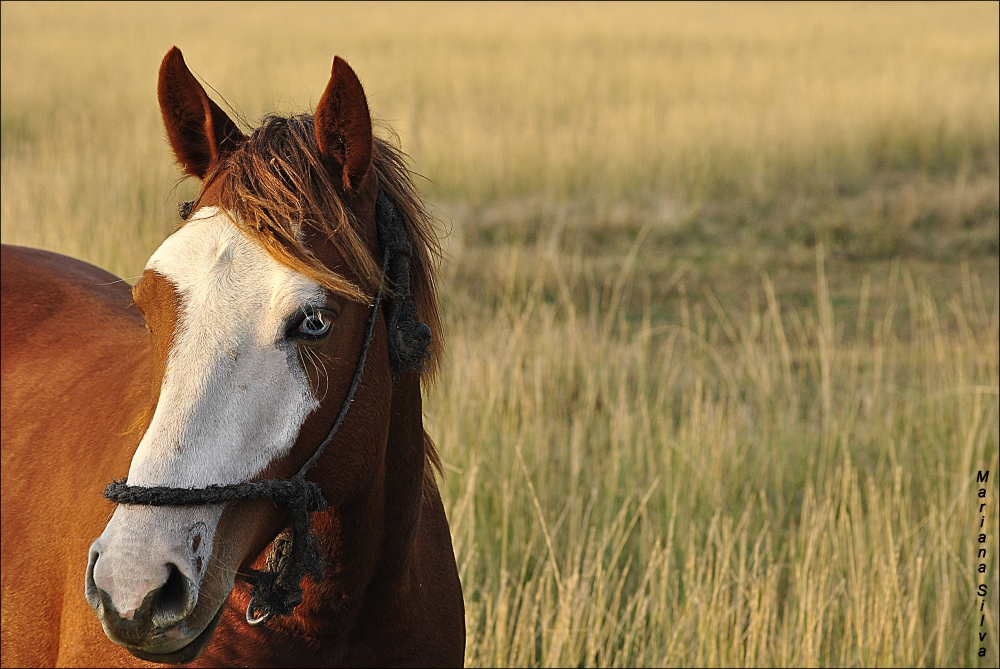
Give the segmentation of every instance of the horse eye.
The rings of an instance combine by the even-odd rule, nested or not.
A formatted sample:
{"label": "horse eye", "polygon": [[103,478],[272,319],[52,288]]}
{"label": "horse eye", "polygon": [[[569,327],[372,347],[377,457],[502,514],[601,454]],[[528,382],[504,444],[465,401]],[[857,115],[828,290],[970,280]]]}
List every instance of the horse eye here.
{"label": "horse eye", "polygon": [[321,310],[315,311],[308,311],[299,323],[295,331],[296,334],[310,338],[316,338],[321,337],[329,332],[332,324],[332,320],[329,314]]}

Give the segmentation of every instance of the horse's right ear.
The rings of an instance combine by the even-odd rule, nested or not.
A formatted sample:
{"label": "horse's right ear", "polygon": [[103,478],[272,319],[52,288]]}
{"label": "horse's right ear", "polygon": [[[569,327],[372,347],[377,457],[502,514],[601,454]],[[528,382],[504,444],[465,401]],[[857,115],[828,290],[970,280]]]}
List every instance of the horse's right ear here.
{"label": "horse's right ear", "polygon": [[235,149],[246,138],[238,127],[218,105],[212,101],[187,67],[180,50],[175,46],[164,57],[159,71],[158,96],[161,113],[169,140],[178,161],[188,175],[203,178],[221,157]]}

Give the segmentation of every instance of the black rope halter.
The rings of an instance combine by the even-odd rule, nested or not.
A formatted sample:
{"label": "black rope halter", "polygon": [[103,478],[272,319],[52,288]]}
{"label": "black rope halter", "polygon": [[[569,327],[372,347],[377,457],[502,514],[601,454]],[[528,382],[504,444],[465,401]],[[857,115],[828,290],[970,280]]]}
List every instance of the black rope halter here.
{"label": "black rope halter", "polygon": [[[368,322],[358,363],[349,389],[335,421],[328,434],[296,474],[287,479],[272,479],[225,485],[210,485],[203,488],[177,488],[165,486],[129,486],[126,478],[112,481],[103,492],[106,499],[119,504],[162,506],[199,506],[269,498],[277,505],[289,507],[292,515],[291,538],[281,535],[273,542],[264,571],[252,570],[247,579],[251,584],[251,597],[246,616],[250,625],[262,624],[275,615],[289,615],[303,599],[301,581],[308,573],[317,582],[323,577],[323,561],[318,541],[312,533],[310,513],[326,509],[328,505],[319,486],[305,477],[335,436],[345,419],[363,375],[366,358],[372,341],[380,305],[384,302],[390,363],[394,380],[404,370],[422,368],[429,354],[431,332],[427,325],[417,321],[417,310],[411,294],[410,277],[411,244],[404,219],[380,187],[376,203],[376,223],[384,260],[379,286]],[[184,203],[177,208],[185,219],[191,212],[191,203]],[[383,295],[387,279],[393,292],[388,296]]]}

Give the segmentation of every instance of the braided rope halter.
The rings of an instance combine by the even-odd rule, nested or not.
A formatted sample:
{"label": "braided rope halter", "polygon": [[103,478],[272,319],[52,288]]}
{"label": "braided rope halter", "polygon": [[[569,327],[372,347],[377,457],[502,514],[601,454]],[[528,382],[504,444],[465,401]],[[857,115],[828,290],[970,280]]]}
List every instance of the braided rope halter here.
{"label": "braided rope halter", "polygon": [[[197,488],[179,488],[164,486],[129,486],[126,478],[112,481],[103,492],[106,499],[118,504],[161,506],[200,506],[270,498],[276,505],[289,507],[292,515],[291,539],[280,536],[274,540],[264,570],[252,570],[247,579],[251,584],[251,598],[245,615],[249,625],[260,625],[276,615],[288,615],[303,601],[302,580],[308,573],[317,582],[323,577],[323,560],[318,541],[312,532],[310,513],[324,510],[329,506],[317,484],[305,479],[306,475],[335,437],[347,414],[363,375],[366,358],[372,341],[380,306],[384,301],[390,364],[393,380],[404,370],[422,369],[428,356],[431,337],[430,328],[417,320],[417,309],[411,293],[410,276],[411,244],[403,216],[380,187],[376,203],[376,220],[378,237],[384,256],[382,274],[367,326],[357,367],[347,394],[335,421],[328,434],[296,474],[287,479],[271,479]],[[186,202],[177,208],[184,219],[191,213],[192,203]],[[383,294],[387,278],[394,292],[388,298]]]}

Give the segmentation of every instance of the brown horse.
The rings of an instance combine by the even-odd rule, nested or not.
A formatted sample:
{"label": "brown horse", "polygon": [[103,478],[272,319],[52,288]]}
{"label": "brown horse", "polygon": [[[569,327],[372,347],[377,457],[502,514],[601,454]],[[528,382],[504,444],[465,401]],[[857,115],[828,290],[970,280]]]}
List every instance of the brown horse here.
{"label": "brown horse", "polygon": [[[185,172],[202,180],[202,190],[181,227],[151,256],[141,280],[132,288],[93,266],[50,253],[14,247],[2,251],[2,661],[4,665],[145,666],[143,661],[248,666],[375,665],[460,665],[465,651],[464,606],[450,534],[434,475],[438,457],[422,425],[421,385],[439,357],[441,337],[435,288],[436,236],[397,149],[374,136],[365,94],[355,73],[338,57],[314,116],[269,117],[248,137],[206,94],[174,47],[162,61],[157,92],[171,147]],[[304,536],[289,529],[294,513],[278,497],[257,495],[231,501],[155,503],[148,490],[193,495],[289,482],[319,452],[304,487],[318,487]],[[284,578],[290,612],[252,604],[251,584],[263,573],[285,578],[284,563],[311,550],[321,558],[303,580]],[[408,310],[422,322],[414,332],[432,337],[429,353],[400,364],[399,330]],[[387,206],[409,252],[404,274],[392,274],[382,224]],[[111,479],[128,473],[117,495],[118,507],[101,497]]]}

